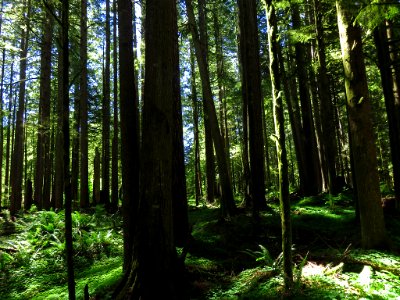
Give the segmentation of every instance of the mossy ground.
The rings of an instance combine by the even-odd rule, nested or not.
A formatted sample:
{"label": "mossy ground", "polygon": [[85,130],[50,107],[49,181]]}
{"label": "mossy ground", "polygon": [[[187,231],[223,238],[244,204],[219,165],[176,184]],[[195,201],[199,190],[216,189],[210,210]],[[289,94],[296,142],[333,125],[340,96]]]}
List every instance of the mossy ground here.
{"label": "mossy ground", "polygon": [[[385,251],[365,250],[360,249],[360,236],[349,194],[344,193],[336,197],[323,196],[292,200],[293,240],[293,255],[295,266],[295,285],[290,295],[283,291],[283,280],[278,259],[280,252],[280,223],[277,203],[269,203],[274,211],[262,212],[259,220],[255,222],[250,212],[240,208],[238,214],[227,220],[221,220],[218,208],[210,206],[195,207],[191,204],[189,213],[193,238],[188,247],[188,253],[185,261],[191,299],[279,299],[283,298],[300,299],[400,299],[400,215],[386,216],[386,222],[393,248]],[[67,292],[63,236],[63,213],[32,211],[18,217],[16,222],[10,222],[5,214],[0,218],[0,299],[67,299]],[[89,213],[77,213],[73,215],[74,231],[76,290],[78,299],[83,299],[84,286],[88,283],[90,295],[96,295],[96,299],[111,299],[112,292],[122,275],[122,237],[120,216],[106,214],[103,208],[99,207]]]}

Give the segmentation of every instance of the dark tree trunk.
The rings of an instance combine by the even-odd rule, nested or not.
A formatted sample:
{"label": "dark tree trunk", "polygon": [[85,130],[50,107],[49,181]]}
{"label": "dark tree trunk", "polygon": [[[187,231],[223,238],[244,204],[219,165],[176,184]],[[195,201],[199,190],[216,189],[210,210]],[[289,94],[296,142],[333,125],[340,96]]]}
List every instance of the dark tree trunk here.
{"label": "dark tree trunk", "polygon": [[270,72],[272,87],[273,106],[274,112],[275,138],[277,153],[279,176],[279,195],[281,216],[282,238],[283,265],[284,273],[284,283],[286,291],[291,291],[293,284],[292,243],[292,234],[290,210],[289,188],[288,175],[288,166],[285,142],[285,136],[284,111],[282,98],[281,81],[279,67],[279,43],[277,35],[277,26],[275,10],[271,0],[265,0],[266,5],[268,28],[269,53],[270,63]]}
{"label": "dark tree trunk", "polygon": [[[45,189],[45,182],[49,179],[45,177],[49,175],[47,170],[50,151],[49,142],[50,144],[50,112],[51,90],[51,52],[52,48],[53,26],[54,22],[50,12],[47,10],[43,14],[44,33],[42,38],[41,51],[40,84],[39,122],[37,142],[37,155],[36,160],[34,201],[40,210],[41,208],[49,209],[49,193]],[[49,186],[47,181],[46,188]]]}
{"label": "dark tree trunk", "polygon": [[175,164],[174,159],[176,140],[176,110],[179,97],[179,69],[176,0],[159,1],[155,0],[146,0],[146,70],[142,128],[141,177],[139,219],[135,239],[132,268],[130,277],[121,296],[131,299],[158,299],[161,290],[165,299],[186,299],[184,287],[178,273],[178,263],[174,240],[174,185],[176,184],[173,173]]}
{"label": "dark tree trunk", "polygon": [[251,189],[251,193],[254,215],[257,215],[260,209],[266,208],[265,193],[265,172],[264,149],[261,86],[261,76],[259,56],[259,48],[256,0],[238,0],[239,14],[240,40],[240,47],[242,78],[242,93],[247,110],[248,116],[248,129],[250,161]]}
{"label": "dark tree trunk", "polygon": [[110,29],[110,0],[106,0],[106,17],[105,32],[106,36],[105,49],[105,62],[104,79],[103,86],[102,119],[102,187],[102,195],[101,200],[105,205],[108,209],[110,200],[109,198],[110,190],[110,64],[111,60],[110,55],[111,34]]}
{"label": "dark tree trunk", "polygon": [[92,202],[94,206],[100,203],[100,196],[101,198],[100,189],[100,183],[101,173],[100,175],[101,169],[101,161],[100,154],[97,147],[96,147],[95,151],[94,164],[93,162],[94,167],[93,174],[93,202]]}
{"label": "dark tree trunk", "polygon": [[[203,93],[203,112],[204,120],[205,142],[206,164],[206,172],[207,194],[207,202],[210,203],[214,202],[216,183],[215,166],[214,149],[211,130],[210,118],[207,111],[204,92]],[[207,71],[209,67],[208,62],[208,44],[207,23],[206,8],[206,4],[205,0],[198,0],[199,26],[199,40],[202,50],[202,54],[206,65]]]}
{"label": "dark tree trunk", "polygon": [[376,28],[374,32],[375,43],[377,50],[377,54],[383,90],[388,121],[390,145],[393,170],[394,187],[396,195],[397,201],[400,201],[400,128],[398,125],[400,121],[396,118],[400,115],[396,112],[394,88],[394,83],[392,74],[390,52],[387,34],[386,24],[383,24]]}
{"label": "dark tree trunk", "polygon": [[369,99],[367,81],[362,47],[361,34],[361,29],[357,26],[353,25],[354,17],[350,12],[352,7],[342,1],[337,1],[336,4],[344,70],[348,113],[350,132],[351,137],[350,145],[353,156],[355,181],[357,188],[357,196],[359,203],[361,228],[362,246],[365,248],[373,248],[386,246],[387,239],[381,202],[377,164],[375,141],[371,118],[371,104]]}
{"label": "dark tree trunk", "polygon": [[[318,161],[318,154],[315,134],[312,110],[309,89],[309,77],[307,71],[307,67],[305,47],[302,43],[298,42],[295,45],[296,73],[299,84],[299,96],[301,104],[302,119],[303,139],[302,144],[304,145],[303,152],[304,150],[305,165],[304,163],[305,171],[303,181],[304,195],[317,195],[321,190],[321,176]],[[294,29],[299,29],[301,25],[299,8],[297,4],[292,4],[292,20]]]}
{"label": "dark tree trunk", "polygon": [[191,76],[191,94],[193,111],[194,143],[194,158],[195,172],[194,176],[195,184],[195,201],[197,207],[200,201],[201,195],[202,180],[201,179],[200,156],[200,151],[199,128],[199,107],[197,97],[196,77],[195,64],[195,57],[191,46],[190,50]]}
{"label": "dark tree trunk", "polygon": [[71,197],[74,208],[78,206],[77,199],[78,201],[79,177],[79,163],[80,165],[79,156],[79,151],[80,147],[79,143],[80,121],[79,84],[75,86],[74,105],[74,112],[73,116],[74,120],[72,129],[73,128],[75,132],[72,135],[72,140],[71,173]]}
{"label": "dark tree trunk", "polygon": [[62,93],[61,91],[63,111],[62,118],[62,135],[63,155],[64,187],[65,211],[65,234],[66,254],[68,281],[68,291],[70,300],[75,300],[75,279],[74,272],[73,251],[72,228],[72,206],[70,168],[70,140],[69,117],[69,0],[63,0],[61,13],[62,17],[61,47],[62,57]]}
{"label": "dark tree trunk", "polygon": [[320,104],[322,133],[322,142],[328,177],[328,191],[333,194],[338,192],[338,190],[334,183],[336,178],[336,162],[337,148],[335,136],[335,126],[332,101],[331,97],[327,72],[328,72],[327,68],[325,50],[324,30],[323,23],[323,12],[320,0],[314,0],[314,14],[317,38],[318,54],[318,89],[321,106]]}
{"label": "dark tree trunk", "polygon": [[118,0],[119,50],[120,99],[121,127],[121,154],[122,176],[122,189],[123,193],[122,208],[124,235],[124,270],[129,270],[131,265],[133,245],[133,237],[138,215],[139,191],[139,130],[138,101],[136,94],[134,67],[133,42],[132,9],[132,2],[128,0]]}
{"label": "dark tree trunk", "polygon": [[215,148],[219,173],[220,177],[222,194],[221,201],[221,212],[223,217],[227,217],[233,214],[236,209],[236,205],[234,201],[231,181],[229,175],[223,140],[219,127],[215,107],[213,101],[210,79],[207,64],[204,58],[204,50],[201,46],[199,36],[197,29],[192,5],[191,0],[185,0],[188,15],[189,25],[191,31],[201,78],[202,82],[203,93],[206,110],[210,123],[212,137]]}
{"label": "dark tree trunk", "polygon": [[119,171],[118,167],[119,155],[119,134],[118,101],[118,69],[117,32],[117,17],[116,19],[117,10],[116,6],[117,4],[117,0],[113,0],[113,47],[114,45],[113,54],[113,127],[112,150],[112,168],[111,191],[111,210],[115,212],[118,208],[118,191]]}
{"label": "dark tree trunk", "polygon": [[81,63],[80,86],[80,157],[80,207],[85,208],[89,206],[88,170],[88,103],[87,70],[87,0],[81,0],[80,36],[80,57]]}
{"label": "dark tree trunk", "polygon": [[27,63],[28,45],[30,28],[31,0],[28,0],[24,7],[25,13],[27,10],[26,26],[22,31],[21,42],[20,65],[20,80],[19,87],[18,106],[15,131],[15,139],[11,165],[11,193],[10,214],[13,215],[22,208],[22,187],[23,173],[24,127],[25,97],[26,89],[26,79]]}

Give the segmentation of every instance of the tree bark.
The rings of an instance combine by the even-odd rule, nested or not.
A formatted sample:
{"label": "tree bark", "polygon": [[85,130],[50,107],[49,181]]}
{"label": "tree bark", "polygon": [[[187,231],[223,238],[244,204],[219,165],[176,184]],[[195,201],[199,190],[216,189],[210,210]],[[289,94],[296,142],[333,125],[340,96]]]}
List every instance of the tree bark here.
{"label": "tree bark", "polygon": [[362,246],[365,248],[377,248],[387,246],[387,238],[381,202],[381,198],[379,186],[379,178],[377,168],[377,161],[375,141],[371,118],[371,104],[369,99],[366,72],[364,62],[361,38],[361,30],[358,26],[354,25],[354,17],[350,12],[352,7],[343,1],[336,1],[341,48],[344,71],[347,102],[349,124],[351,137],[350,141],[350,145],[353,156],[355,181],[357,188],[357,197],[359,202],[361,229]]}
{"label": "tree bark", "polygon": [[176,1],[172,0],[159,1],[155,0],[146,0],[146,54],[146,67],[142,129],[141,167],[139,220],[135,234],[135,241],[132,268],[128,282],[120,296],[129,299],[158,299],[161,290],[165,299],[186,299],[184,293],[185,289],[182,285],[182,279],[178,274],[178,263],[174,240],[174,193],[173,189],[176,183],[173,175],[175,163],[174,159],[177,129],[176,110],[180,92],[179,85],[179,68]]}
{"label": "tree bark", "polygon": [[268,28],[269,55],[270,61],[270,72],[272,88],[273,109],[275,132],[275,138],[277,154],[279,177],[279,193],[282,235],[283,268],[284,270],[284,283],[286,291],[290,291],[293,286],[293,278],[292,247],[292,234],[290,210],[289,188],[288,175],[288,166],[285,142],[285,136],[284,111],[282,98],[281,81],[279,67],[279,42],[277,36],[277,26],[275,10],[271,0],[265,0],[267,16]]}
{"label": "tree bark", "polygon": [[191,94],[193,111],[194,143],[194,158],[195,172],[194,176],[195,184],[195,201],[197,207],[200,201],[201,195],[201,190],[202,182],[201,178],[200,157],[200,150],[199,127],[199,107],[197,97],[196,77],[195,62],[195,58],[192,47],[190,49],[190,55],[191,77]]}
{"label": "tree bark", "polygon": [[81,162],[80,167],[80,207],[85,208],[89,206],[88,170],[88,105],[87,60],[87,0],[81,0],[80,36],[80,49],[79,49],[81,65],[80,84],[80,160]]}
{"label": "tree bark", "polygon": [[259,48],[256,0],[238,0],[239,14],[240,40],[240,47],[242,78],[243,99],[247,108],[249,126],[248,127],[251,185],[251,195],[253,207],[253,214],[256,216],[260,210],[266,208],[265,194],[265,172],[263,128],[262,107],[261,82],[261,76],[259,56]]}
{"label": "tree bark", "polygon": [[[295,43],[296,73],[299,84],[299,96],[301,104],[302,119],[303,139],[302,144],[304,145],[305,171],[303,181],[304,195],[306,196],[318,194],[321,190],[321,176],[318,164],[318,154],[314,126],[312,110],[310,98],[310,94],[308,89],[309,85],[309,77],[307,73],[307,64],[305,59],[306,55],[304,45],[299,42]],[[292,20],[294,29],[299,29],[301,25],[300,19],[299,4],[292,4]]]}
{"label": "tree bark", "polygon": [[105,33],[106,37],[105,46],[105,62],[104,79],[103,86],[102,119],[102,185],[101,202],[104,203],[107,208],[109,207],[110,197],[109,198],[110,190],[110,67],[111,59],[110,52],[111,54],[110,46],[111,42],[110,19],[110,0],[106,0],[106,16]]}
{"label": "tree bark", "polygon": [[31,0],[27,1],[24,6],[24,15],[27,11],[26,26],[22,29],[21,40],[20,67],[20,81],[19,86],[18,107],[16,120],[14,148],[11,165],[11,193],[10,214],[13,215],[22,208],[22,190],[23,168],[24,132],[24,114],[25,108],[26,80],[28,46],[30,27],[31,5]]}
{"label": "tree bark", "polygon": [[[203,108],[205,139],[206,167],[207,198],[207,203],[213,203],[214,201],[216,186],[215,161],[214,152],[214,148],[211,129],[210,118],[206,106],[205,96],[203,91]],[[199,40],[202,50],[203,59],[204,59],[207,70],[209,69],[208,58],[208,42],[207,25],[206,4],[205,0],[198,0],[199,28]]]}
{"label": "tree bark", "polygon": [[209,73],[208,71],[206,62],[204,58],[204,49],[201,47],[192,6],[191,0],[185,0],[188,16],[190,28],[194,45],[202,82],[203,94],[207,113],[209,118],[211,129],[212,137],[215,148],[217,159],[218,167],[221,183],[222,194],[221,201],[221,213],[223,217],[228,217],[234,213],[236,209],[236,207],[233,196],[231,181],[229,175],[224,146],[223,139],[220,132],[218,121],[212,95]]}
{"label": "tree bark", "polygon": [[50,152],[50,112],[51,90],[51,61],[52,57],[51,53],[52,47],[53,28],[54,22],[50,12],[46,8],[46,11],[42,13],[44,22],[44,30],[42,39],[41,54],[40,81],[40,91],[39,116],[37,144],[37,151],[35,177],[35,182],[34,201],[39,209],[49,209],[50,195],[45,189],[47,189],[49,185],[44,183],[49,180],[45,175],[49,175],[47,169]]}
{"label": "tree bark", "polygon": [[131,265],[133,245],[133,237],[138,215],[139,191],[139,128],[138,105],[138,100],[136,96],[135,86],[133,45],[132,4],[131,0],[118,0],[119,50],[120,105],[121,147],[122,183],[122,191],[123,195],[122,204],[122,208],[124,235],[124,270],[129,270]]}
{"label": "tree bark", "polygon": [[111,191],[111,210],[115,212],[118,208],[118,192],[119,170],[118,166],[119,156],[119,128],[118,105],[118,62],[117,39],[117,16],[116,18],[117,10],[117,0],[113,0],[113,47],[114,45],[113,54],[113,118],[113,127],[112,150],[112,168]]}
{"label": "tree bark", "polygon": [[320,0],[314,0],[314,15],[317,39],[318,55],[318,89],[321,106],[320,104],[322,133],[322,142],[328,177],[328,191],[332,194],[336,194],[338,190],[334,183],[336,178],[336,165],[335,167],[337,150],[335,135],[335,126],[332,101],[330,92],[326,61],[324,33],[322,4],[321,4]]}

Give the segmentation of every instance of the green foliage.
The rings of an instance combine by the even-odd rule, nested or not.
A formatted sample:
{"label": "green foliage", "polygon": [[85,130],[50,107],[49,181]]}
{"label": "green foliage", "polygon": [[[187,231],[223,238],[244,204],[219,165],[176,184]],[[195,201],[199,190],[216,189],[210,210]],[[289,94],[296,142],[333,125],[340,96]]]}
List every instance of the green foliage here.
{"label": "green foliage", "polygon": [[400,15],[400,5],[397,3],[385,3],[381,0],[373,0],[367,5],[362,8],[356,18],[356,21],[364,27],[368,29],[373,29],[381,24],[386,20],[393,20]]}
{"label": "green foliage", "polygon": [[[18,218],[15,227],[18,233],[3,237],[0,241],[0,249],[7,249],[8,252],[0,251],[0,280],[6,284],[0,286],[0,298],[8,294],[7,299],[34,299],[38,293],[48,290],[48,285],[60,290],[67,295],[66,282],[66,271],[64,229],[64,211],[36,211],[32,209],[30,213]],[[100,285],[115,283],[121,274],[122,244],[120,229],[121,220],[119,215],[111,215],[107,214],[104,207],[98,206],[92,214],[77,212],[72,213],[73,228],[74,254],[75,268],[79,274],[82,270],[91,270],[96,273],[99,281],[94,278],[93,286],[99,286],[99,291],[105,288]],[[96,270],[92,269],[101,262],[111,260],[116,261],[108,267],[106,265],[98,266]],[[84,284],[78,275],[78,286],[83,290]],[[109,269],[114,278],[109,278],[110,274],[100,274]],[[53,290],[52,292],[59,300],[61,294]],[[46,297],[52,298],[49,292]],[[89,277],[94,275],[88,273]]]}

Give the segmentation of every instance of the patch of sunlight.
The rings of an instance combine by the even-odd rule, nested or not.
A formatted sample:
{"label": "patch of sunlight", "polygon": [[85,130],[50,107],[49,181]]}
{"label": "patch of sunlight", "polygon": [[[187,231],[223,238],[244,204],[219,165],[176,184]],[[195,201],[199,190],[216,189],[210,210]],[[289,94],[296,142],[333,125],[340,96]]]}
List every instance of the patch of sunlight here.
{"label": "patch of sunlight", "polygon": [[324,274],[326,267],[323,265],[319,265],[312,262],[307,262],[307,264],[303,267],[302,271],[302,275],[305,277],[308,277],[320,275],[322,276]]}
{"label": "patch of sunlight", "polygon": [[369,287],[371,283],[372,279],[373,271],[372,267],[365,265],[362,270],[358,277],[358,281],[362,286]]}

